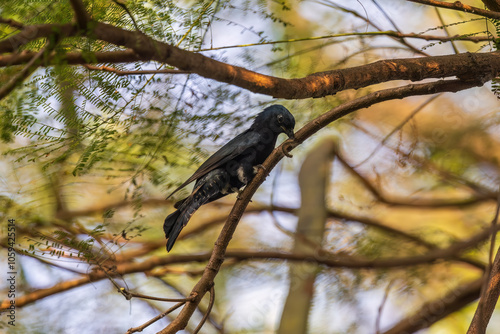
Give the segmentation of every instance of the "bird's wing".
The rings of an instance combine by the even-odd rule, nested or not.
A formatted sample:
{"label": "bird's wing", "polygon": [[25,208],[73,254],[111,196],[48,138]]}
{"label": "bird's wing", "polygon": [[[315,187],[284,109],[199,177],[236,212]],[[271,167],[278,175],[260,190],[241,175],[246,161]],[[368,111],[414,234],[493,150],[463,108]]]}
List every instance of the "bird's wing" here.
{"label": "bird's wing", "polygon": [[176,189],[166,198],[168,199],[179,190],[183,188],[190,183],[198,179],[213,170],[223,165],[241,154],[247,149],[258,144],[260,139],[259,133],[247,130],[234,138],[222,147],[205,161],[198,169],[195,173]]}

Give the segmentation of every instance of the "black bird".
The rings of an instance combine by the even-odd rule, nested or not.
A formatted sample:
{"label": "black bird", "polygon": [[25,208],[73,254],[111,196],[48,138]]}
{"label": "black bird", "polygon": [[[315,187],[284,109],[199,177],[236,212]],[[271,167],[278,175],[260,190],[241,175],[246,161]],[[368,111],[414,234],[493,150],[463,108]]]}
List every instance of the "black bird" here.
{"label": "black bird", "polygon": [[167,199],[183,187],[196,180],[192,193],[186,198],[178,202],[174,206],[177,210],[166,218],[163,227],[167,241],[166,250],[170,251],[182,229],[187,223],[194,212],[202,205],[213,201],[232,193],[237,192],[251,181],[261,165],[270,154],[274,148],[279,134],[284,133],[290,138],[294,139],[294,132],[295,120],[292,114],[284,107],[280,105],[271,105],[258,114],[250,128],[237,136],[221,148],[203,163],[193,175],[167,197]]}

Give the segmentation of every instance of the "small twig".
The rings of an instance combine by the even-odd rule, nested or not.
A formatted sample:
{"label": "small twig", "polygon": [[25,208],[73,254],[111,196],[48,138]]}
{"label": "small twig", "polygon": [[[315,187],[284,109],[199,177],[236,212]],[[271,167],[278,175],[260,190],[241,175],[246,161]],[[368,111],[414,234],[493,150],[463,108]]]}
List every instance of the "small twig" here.
{"label": "small twig", "polygon": [[127,300],[129,300],[133,298],[133,297],[146,299],[159,301],[170,302],[183,302],[192,301],[194,297],[182,298],[166,298],[151,296],[146,295],[132,292],[127,289],[122,287],[123,288],[118,289],[119,292],[124,295]]}
{"label": "small twig", "polygon": [[393,283],[394,283],[394,280],[391,280],[388,284],[385,290],[383,298],[379,307],[375,325],[376,330],[376,334],[380,334],[380,323],[382,315],[383,309],[385,305],[388,298],[389,293]]}
{"label": "small twig", "polygon": [[136,30],[139,31],[141,31],[140,30],[133,16],[125,4],[120,2],[121,1],[116,0],[112,0],[113,2],[125,10],[131,19],[133,23]]}
{"label": "small twig", "polygon": [[[443,18],[438,8],[435,8],[435,11],[441,24],[443,27],[443,29],[447,36],[450,36],[449,30],[446,24],[445,23]],[[452,40],[450,41],[455,54],[459,54],[458,48],[456,46],[454,41]]]}
{"label": "small twig", "polygon": [[211,312],[212,308],[214,304],[215,298],[215,290],[213,285],[210,290],[210,298],[208,307],[202,319],[192,334],[197,334],[201,329],[208,318]]}
{"label": "small twig", "polygon": [[294,147],[295,146],[294,141],[293,139],[288,139],[288,140],[284,142],[281,146],[282,151],[284,155],[285,156],[289,158],[294,158],[292,157],[294,156],[289,153]]}
{"label": "small twig", "polygon": [[129,71],[125,71],[106,66],[95,66],[87,64],[83,65],[83,66],[90,70],[97,70],[106,71],[114,73],[119,76],[132,75],[158,74],[188,74],[193,72],[188,71],[184,71],[171,69],[153,70],[147,70]]}
{"label": "small twig", "polygon": [[436,41],[445,42],[457,40],[468,41],[476,43],[484,41],[492,40],[492,38],[487,36],[463,36],[459,35],[451,36],[445,36],[427,35],[416,33],[403,33],[396,31],[390,30],[386,31],[352,32],[326,35],[300,38],[283,40],[269,41],[265,41],[257,43],[241,44],[207,48],[202,49],[199,51],[211,51],[234,48],[238,48],[269,45],[288,43],[292,43],[336,38],[357,36],[370,37],[386,36],[396,38],[401,40],[405,38],[422,39],[428,41]]}
{"label": "small twig", "polygon": [[[492,233],[491,238],[489,253],[489,259],[488,263],[489,269],[491,269],[493,264],[494,250],[495,247],[496,233]],[[491,223],[492,227],[492,230],[496,231],[496,226],[498,221],[500,210],[500,187],[499,190],[497,198],[497,204],[496,208],[495,215]]]}
{"label": "small twig", "polygon": [[387,141],[391,136],[400,130],[418,113],[434,100],[442,95],[442,93],[433,96],[428,99],[407,116],[402,122],[393,129],[390,133],[386,135],[383,139],[367,157],[360,162],[351,167],[356,168],[360,166],[365,163],[374,156]]}
{"label": "small twig", "polygon": [[166,310],[166,311],[159,315],[148,321],[142,325],[137,327],[131,328],[125,334],[129,334],[137,332],[141,332],[146,328],[157,321],[163,318],[167,315],[175,310],[185,304],[185,301],[177,304]]}

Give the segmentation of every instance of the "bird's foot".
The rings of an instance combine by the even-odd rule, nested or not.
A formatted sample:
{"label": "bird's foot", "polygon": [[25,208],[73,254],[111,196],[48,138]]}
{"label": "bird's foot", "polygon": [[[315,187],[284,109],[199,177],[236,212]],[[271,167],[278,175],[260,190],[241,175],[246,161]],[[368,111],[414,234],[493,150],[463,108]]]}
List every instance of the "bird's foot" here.
{"label": "bird's foot", "polygon": [[294,145],[292,141],[290,140],[286,140],[281,146],[282,153],[287,157],[290,158],[294,157],[289,153],[294,147]]}
{"label": "bird's foot", "polygon": [[[237,199],[241,199],[242,198],[241,195],[243,191],[243,189],[233,189],[237,194]],[[252,202],[252,200],[249,200],[249,202]]]}
{"label": "bird's foot", "polygon": [[267,172],[267,169],[261,164],[257,164],[259,165],[253,166],[253,170],[254,174],[256,174],[260,171],[258,170],[264,170],[262,171]]}

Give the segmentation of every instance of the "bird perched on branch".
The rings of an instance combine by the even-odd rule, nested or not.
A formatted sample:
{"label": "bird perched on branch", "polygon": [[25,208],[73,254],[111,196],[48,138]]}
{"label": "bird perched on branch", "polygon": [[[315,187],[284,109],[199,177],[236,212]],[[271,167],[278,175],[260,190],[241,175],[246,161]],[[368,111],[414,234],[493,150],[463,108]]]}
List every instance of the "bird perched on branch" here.
{"label": "bird perched on branch", "polygon": [[197,171],[173,192],[166,199],[190,183],[196,180],[192,193],[186,198],[178,202],[174,206],[177,210],[168,216],[165,220],[163,228],[168,241],[166,247],[167,251],[171,250],[179,234],[194,212],[202,205],[223,197],[231,193],[238,192],[251,181],[264,161],[270,154],[274,148],[279,134],[284,133],[290,138],[294,139],[294,132],[295,120],[292,114],[284,107],[280,105],[272,105],[257,115],[251,127],[230,141],[211,156],[199,167]]}

